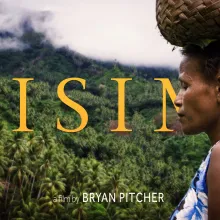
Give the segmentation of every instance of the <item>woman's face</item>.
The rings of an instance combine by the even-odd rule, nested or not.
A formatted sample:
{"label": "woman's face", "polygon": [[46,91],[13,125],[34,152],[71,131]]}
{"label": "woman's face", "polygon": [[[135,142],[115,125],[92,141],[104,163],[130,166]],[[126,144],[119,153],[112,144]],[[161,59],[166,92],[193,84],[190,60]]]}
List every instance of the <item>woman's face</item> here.
{"label": "woman's face", "polygon": [[178,117],[179,115],[179,120],[182,126],[183,132],[186,134],[196,134],[204,131],[208,133],[212,129],[214,128],[216,124],[219,119],[219,106],[217,101],[217,97],[216,86],[214,82],[212,83],[208,82],[203,76],[200,69],[200,60],[196,58],[189,57],[185,57],[180,66],[180,70],[179,79],[181,86],[180,90],[176,98],[175,103],[179,108]]}

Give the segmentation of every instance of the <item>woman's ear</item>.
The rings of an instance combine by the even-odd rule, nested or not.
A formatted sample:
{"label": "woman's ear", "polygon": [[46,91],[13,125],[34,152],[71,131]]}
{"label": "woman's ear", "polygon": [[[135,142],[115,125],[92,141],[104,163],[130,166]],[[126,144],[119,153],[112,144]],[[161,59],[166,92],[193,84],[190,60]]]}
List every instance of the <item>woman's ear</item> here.
{"label": "woman's ear", "polygon": [[216,76],[216,90],[217,98],[217,102],[220,103],[220,72],[218,72]]}

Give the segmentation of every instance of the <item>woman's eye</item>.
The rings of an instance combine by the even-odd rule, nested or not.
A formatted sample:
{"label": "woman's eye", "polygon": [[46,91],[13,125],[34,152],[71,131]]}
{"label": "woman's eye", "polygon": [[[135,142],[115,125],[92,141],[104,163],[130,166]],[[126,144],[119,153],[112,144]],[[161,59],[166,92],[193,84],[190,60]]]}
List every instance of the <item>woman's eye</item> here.
{"label": "woman's eye", "polygon": [[188,85],[186,83],[182,82],[181,83],[181,89],[182,87],[185,91],[188,87]]}

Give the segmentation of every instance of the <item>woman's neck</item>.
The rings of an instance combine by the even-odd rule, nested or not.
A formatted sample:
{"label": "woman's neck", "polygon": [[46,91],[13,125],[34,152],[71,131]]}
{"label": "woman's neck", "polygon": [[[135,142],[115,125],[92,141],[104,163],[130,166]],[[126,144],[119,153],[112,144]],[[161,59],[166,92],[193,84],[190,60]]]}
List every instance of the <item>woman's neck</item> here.
{"label": "woman's neck", "polygon": [[207,132],[206,133],[208,136],[210,140],[212,145],[216,144],[220,139],[220,123],[216,123],[216,126],[215,127],[211,127],[213,128]]}

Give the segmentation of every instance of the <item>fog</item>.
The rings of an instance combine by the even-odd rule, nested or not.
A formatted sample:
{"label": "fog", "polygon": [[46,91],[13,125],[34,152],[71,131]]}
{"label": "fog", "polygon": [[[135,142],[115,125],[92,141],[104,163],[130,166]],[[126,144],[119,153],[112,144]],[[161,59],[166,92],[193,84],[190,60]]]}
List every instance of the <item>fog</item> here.
{"label": "fog", "polygon": [[24,49],[25,45],[17,39],[23,34],[24,28],[24,24],[30,24],[35,31],[43,32],[47,38],[52,42],[55,47],[67,46],[83,55],[104,60],[116,60],[124,64],[156,66],[169,66],[176,67],[179,65],[181,57],[178,48],[172,52],[173,47],[161,36],[156,24],[155,13],[155,1],[138,0],[134,1],[128,0],[62,0],[3,0],[0,4],[0,31],[13,33],[14,37],[10,39],[0,39],[0,49],[14,48],[19,49]]}

